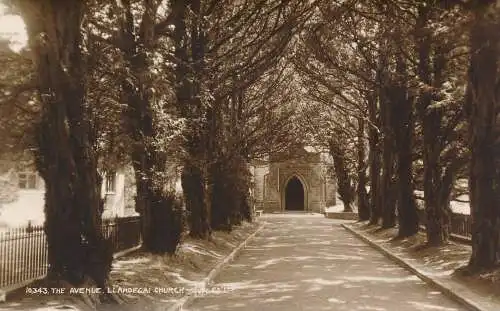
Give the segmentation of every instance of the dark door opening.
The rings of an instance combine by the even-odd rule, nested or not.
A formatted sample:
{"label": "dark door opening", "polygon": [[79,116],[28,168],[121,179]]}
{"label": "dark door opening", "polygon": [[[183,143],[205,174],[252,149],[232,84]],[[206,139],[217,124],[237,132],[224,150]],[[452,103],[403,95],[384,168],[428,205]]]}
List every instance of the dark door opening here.
{"label": "dark door opening", "polygon": [[297,177],[292,177],[287,184],[285,190],[285,210],[297,211],[301,211],[305,210],[304,203],[304,190],[303,186],[301,182]]}

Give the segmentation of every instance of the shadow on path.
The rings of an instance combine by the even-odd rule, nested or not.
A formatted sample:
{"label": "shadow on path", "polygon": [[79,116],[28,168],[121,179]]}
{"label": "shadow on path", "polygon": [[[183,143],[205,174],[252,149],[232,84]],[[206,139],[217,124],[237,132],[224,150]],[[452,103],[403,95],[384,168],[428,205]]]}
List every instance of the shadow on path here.
{"label": "shadow on path", "polygon": [[187,309],[191,311],[206,310],[374,310],[382,311],[403,310],[433,310],[452,311],[465,309],[428,286],[422,281],[371,248],[340,227],[342,222],[305,214],[300,217],[293,215],[263,217],[269,224],[247,247],[240,256],[221,273],[213,285],[214,291],[196,299]]}

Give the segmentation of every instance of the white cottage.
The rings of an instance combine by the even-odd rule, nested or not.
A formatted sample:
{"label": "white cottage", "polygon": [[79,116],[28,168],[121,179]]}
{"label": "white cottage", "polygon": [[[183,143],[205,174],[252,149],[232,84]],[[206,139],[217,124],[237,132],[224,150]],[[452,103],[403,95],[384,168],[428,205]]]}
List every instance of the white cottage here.
{"label": "white cottage", "polygon": [[[30,223],[34,225],[41,225],[44,221],[44,195],[45,191],[43,179],[29,166],[11,165],[11,168],[4,172],[1,176],[4,194],[0,204],[0,227],[9,227],[24,226]],[[102,187],[102,195],[105,202],[105,206],[103,214],[103,218],[125,217],[136,215],[133,203],[133,197],[135,194],[135,189],[130,181],[130,175],[127,169],[122,169],[115,172],[109,173],[104,176]],[[8,187],[10,189],[7,194],[5,190]]]}

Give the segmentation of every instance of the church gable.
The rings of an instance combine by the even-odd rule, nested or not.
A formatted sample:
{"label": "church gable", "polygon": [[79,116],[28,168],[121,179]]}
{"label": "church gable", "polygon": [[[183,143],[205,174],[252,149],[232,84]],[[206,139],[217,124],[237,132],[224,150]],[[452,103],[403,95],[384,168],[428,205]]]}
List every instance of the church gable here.
{"label": "church gable", "polygon": [[255,170],[254,182],[256,198],[255,199],[256,209],[264,210],[266,212],[281,212],[289,210],[301,210],[309,212],[317,212],[322,213],[326,206],[334,204],[336,188],[334,180],[328,176],[328,168],[329,164],[322,161],[321,154],[317,152],[307,150],[300,146],[295,148],[291,148],[289,152],[273,155],[265,165],[263,162],[253,164],[259,168]]}
{"label": "church gable", "polygon": [[297,146],[290,148],[286,151],[272,155],[270,158],[270,163],[277,162],[293,162],[312,163],[316,163],[321,161],[320,153],[307,151],[304,146]]}

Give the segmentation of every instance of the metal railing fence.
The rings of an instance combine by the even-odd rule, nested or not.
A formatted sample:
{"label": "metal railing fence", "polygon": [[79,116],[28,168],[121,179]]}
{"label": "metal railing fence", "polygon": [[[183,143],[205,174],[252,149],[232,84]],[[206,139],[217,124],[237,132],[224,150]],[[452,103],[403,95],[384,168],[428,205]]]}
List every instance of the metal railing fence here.
{"label": "metal railing fence", "polygon": [[[0,289],[18,284],[42,277],[47,273],[48,265],[47,243],[44,231],[43,226],[30,226],[19,228],[11,228],[0,231]],[[115,253],[135,247],[141,244],[141,236],[140,217],[135,216],[133,217],[107,219],[103,220],[102,228],[104,237],[110,239],[112,245],[113,253]]]}
{"label": "metal railing fence", "polygon": [[[472,237],[472,220],[471,215],[461,214],[452,213],[450,217],[450,234],[455,235],[466,240],[470,240]],[[427,220],[425,210],[421,209],[418,209],[419,222],[421,226],[425,227]]]}

